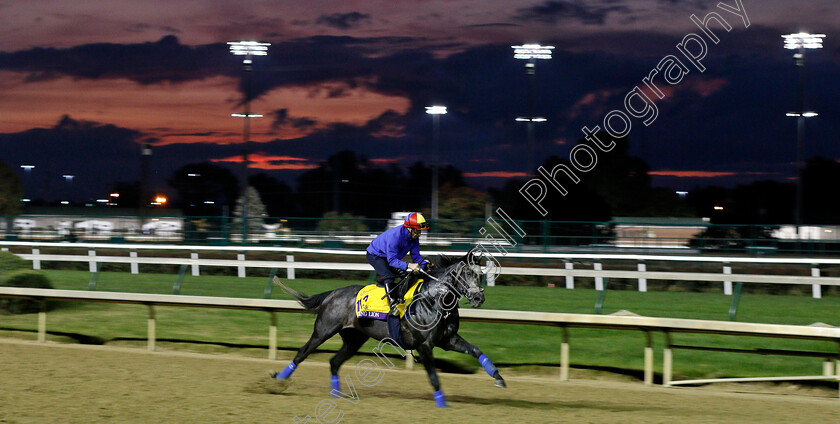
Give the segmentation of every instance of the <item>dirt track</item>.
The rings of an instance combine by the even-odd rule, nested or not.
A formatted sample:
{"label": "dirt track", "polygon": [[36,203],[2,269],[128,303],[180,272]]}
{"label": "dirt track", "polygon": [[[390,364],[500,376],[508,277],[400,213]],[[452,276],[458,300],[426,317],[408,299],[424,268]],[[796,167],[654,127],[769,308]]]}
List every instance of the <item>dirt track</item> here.
{"label": "dirt track", "polygon": [[[295,373],[292,386],[282,394],[250,393],[269,369],[280,369],[287,363],[237,357],[174,353],[147,353],[140,350],[52,344],[44,345],[0,338],[0,423],[249,423],[266,422],[293,423],[293,417],[311,415],[310,424],[317,423],[313,409],[328,396],[328,369],[324,363],[306,362]],[[508,389],[496,389],[487,375],[461,375],[443,374],[441,379],[451,410],[434,409],[430,386],[423,371],[388,371],[373,388],[355,384],[360,400],[355,405],[343,400],[335,400],[344,414],[342,423],[399,422],[440,423],[491,423],[500,422],[571,423],[840,423],[840,399],[810,394],[758,394],[694,388],[646,387],[639,383],[581,380],[562,383],[546,378],[508,377]],[[342,371],[349,375],[360,358],[354,357]],[[337,419],[337,408],[328,418]]]}

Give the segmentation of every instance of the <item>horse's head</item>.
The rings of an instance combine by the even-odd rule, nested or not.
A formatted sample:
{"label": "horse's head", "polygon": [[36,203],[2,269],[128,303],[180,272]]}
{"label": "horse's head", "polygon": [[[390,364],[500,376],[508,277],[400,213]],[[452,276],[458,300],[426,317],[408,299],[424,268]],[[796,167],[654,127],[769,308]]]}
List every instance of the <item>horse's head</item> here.
{"label": "horse's head", "polygon": [[458,292],[469,300],[471,307],[476,308],[480,307],[485,302],[484,289],[482,286],[482,275],[481,267],[475,263],[475,255],[471,249],[457,264],[455,270],[455,279],[458,284]]}

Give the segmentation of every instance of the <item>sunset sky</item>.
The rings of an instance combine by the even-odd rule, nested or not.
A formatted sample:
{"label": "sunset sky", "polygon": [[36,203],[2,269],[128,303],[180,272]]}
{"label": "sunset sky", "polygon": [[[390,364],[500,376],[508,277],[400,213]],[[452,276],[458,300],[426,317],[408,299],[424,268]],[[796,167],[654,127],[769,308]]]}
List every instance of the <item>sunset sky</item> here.
{"label": "sunset sky", "polygon": [[[268,56],[254,58],[252,111],[266,116],[252,121],[252,167],[293,185],[296,177],[339,150],[352,149],[380,166],[432,160],[432,121],[423,108],[433,104],[447,105],[450,113],[440,118],[442,160],[463,170],[468,183],[482,189],[525,174],[526,129],[513,118],[526,113],[527,87],[523,61],[514,59],[510,45],[532,42],[555,45],[553,60],[537,62],[535,112],[549,121],[536,127],[537,160],[554,155],[566,156],[586,126],[603,125],[604,114],[624,107],[624,98],[666,55],[679,55],[677,46],[689,32],[704,35],[689,17],[718,12],[733,29],[729,32],[712,22],[719,44],[709,43],[703,73],[693,66],[680,84],[664,85],[656,120],[649,126],[634,118],[629,138],[632,153],[646,159],[656,184],[681,190],[713,184],[730,185],[763,179],[788,180],[794,176],[796,122],[784,114],[797,108],[796,70],[790,52],[782,48],[781,34],[802,31],[826,33],[825,49],[806,52],[806,105],[821,115],[807,121],[804,157],[819,155],[840,160],[840,19],[840,4],[835,0],[742,0],[750,27],[741,18],[705,0],[375,1],[210,1],[206,0],[132,1],[0,0],[0,158],[11,166],[36,165],[27,176],[27,196],[38,197],[49,187],[50,200],[102,198],[113,183],[140,179],[140,144],[153,144],[152,182],[163,191],[166,179],[182,165],[207,161],[236,169],[242,149],[242,120],[229,115],[242,110],[242,60],[229,54],[226,41],[252,39],[272,43]],[[76,175],[71,186],[60,177],[65,174]]]}

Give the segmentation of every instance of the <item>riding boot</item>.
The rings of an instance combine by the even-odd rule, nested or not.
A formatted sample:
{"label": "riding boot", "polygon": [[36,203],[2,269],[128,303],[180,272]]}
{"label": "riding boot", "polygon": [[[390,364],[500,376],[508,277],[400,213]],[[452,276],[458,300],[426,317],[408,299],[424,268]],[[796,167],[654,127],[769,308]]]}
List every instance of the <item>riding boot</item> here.
{"label": "riding boot", "polygon": [[[385,287],[390,309],[390,314],[394,316],[399,316],[397,306],[400,302],[397,298],[397,293],[395,293],[396,289],[394,288],[395,284],[393,279],[388,279],[383,282]],[[394,292],[391,291],[394,290]]]}

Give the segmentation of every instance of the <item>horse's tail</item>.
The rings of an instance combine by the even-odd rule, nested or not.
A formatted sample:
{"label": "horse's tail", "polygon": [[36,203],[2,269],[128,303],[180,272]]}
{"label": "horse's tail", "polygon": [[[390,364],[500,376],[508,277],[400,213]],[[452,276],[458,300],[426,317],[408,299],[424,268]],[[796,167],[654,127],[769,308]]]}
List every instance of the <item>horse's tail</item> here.
{"label": "horse's tail", "polygon": [[323,302],[332,291],[329,291],[314,295],[308,296],[289,287],[282,283],[282,281],[276,275],[273,280],[274,284],[280,287],[291,295],[296,298],[298,302],[308,310],[316,310]]}

